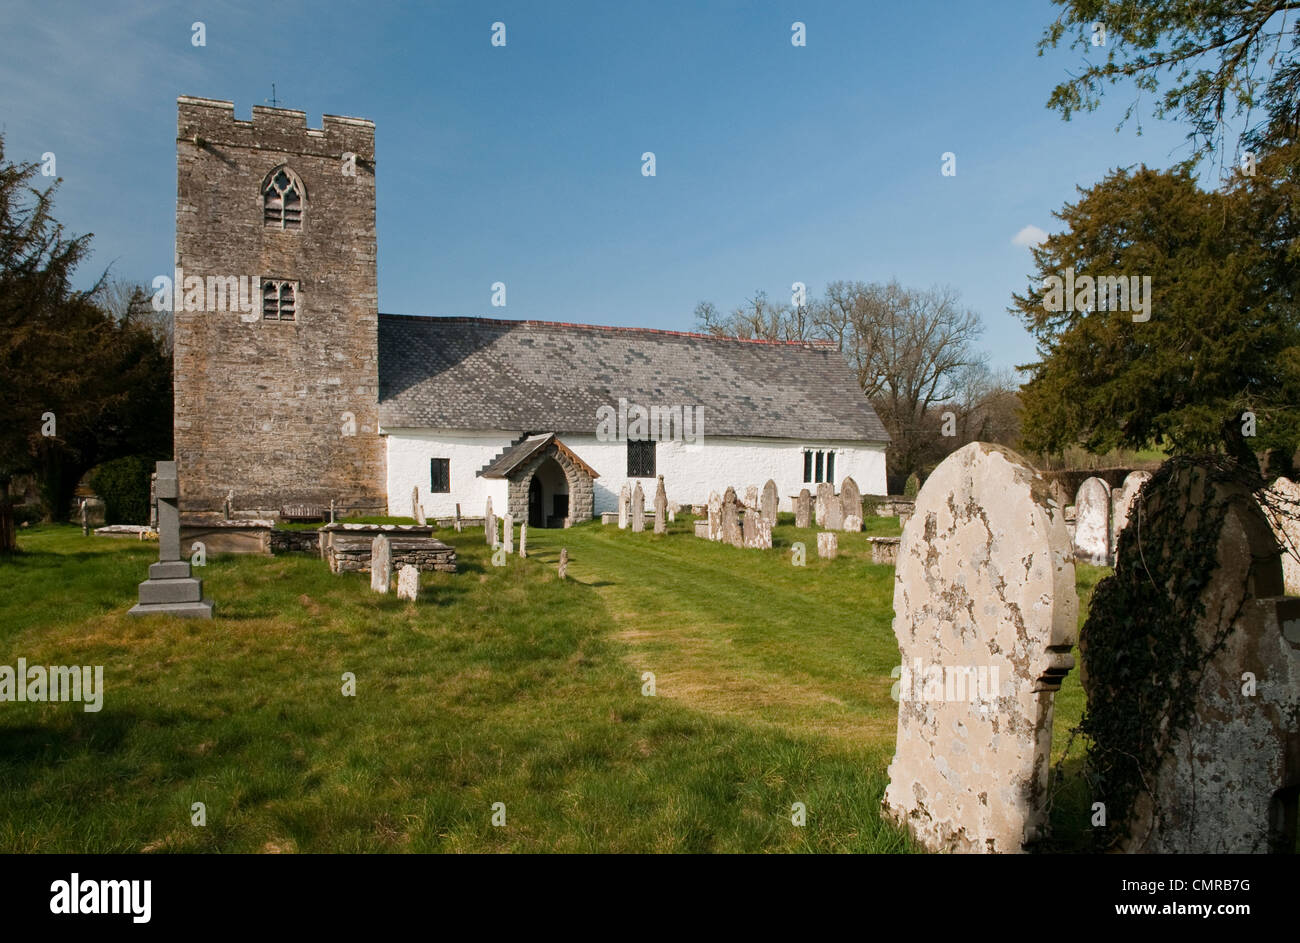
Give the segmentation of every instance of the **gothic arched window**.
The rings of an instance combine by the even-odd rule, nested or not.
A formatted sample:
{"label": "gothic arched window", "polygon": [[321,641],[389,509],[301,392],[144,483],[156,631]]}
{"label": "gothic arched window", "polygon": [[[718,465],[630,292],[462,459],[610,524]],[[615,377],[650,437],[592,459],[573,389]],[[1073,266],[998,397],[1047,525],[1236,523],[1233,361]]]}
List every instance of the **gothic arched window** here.
{"label": "gothic arched window", "polygon": [[305,200],[304,189],[298,177],[288,167],[282,166],[272,171],[263,185],[264,225],[284,230],[296,230],[302,228],[303,208]]}
{"label": "gothic arched window", "polygon": [[297,306],[297,282],[270,279],[263,281],[263,320],[290,321],[296,320]]}

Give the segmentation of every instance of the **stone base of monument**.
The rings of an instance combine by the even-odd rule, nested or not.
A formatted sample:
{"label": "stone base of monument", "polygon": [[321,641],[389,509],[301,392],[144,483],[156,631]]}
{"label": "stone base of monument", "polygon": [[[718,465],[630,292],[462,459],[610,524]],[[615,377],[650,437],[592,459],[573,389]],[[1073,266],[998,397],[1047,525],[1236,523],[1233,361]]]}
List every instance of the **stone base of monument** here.
{"label": "stone base of monument", "polygon": [[149,579],[139,585],[139,602],[128,611],[132,615],[163,614],[212,619],[214,602],[202,598],[202,579],[191,577],[191,570],[189,561],[170,561],[151,564],[149,571]]}

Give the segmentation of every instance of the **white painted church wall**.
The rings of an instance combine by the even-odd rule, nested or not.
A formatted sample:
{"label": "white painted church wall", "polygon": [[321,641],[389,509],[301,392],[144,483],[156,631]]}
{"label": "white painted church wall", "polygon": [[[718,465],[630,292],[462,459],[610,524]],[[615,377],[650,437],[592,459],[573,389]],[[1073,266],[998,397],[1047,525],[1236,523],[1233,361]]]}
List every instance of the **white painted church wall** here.
{"label": "white painted church wall", "polygon": [[[706,503],[710,491],[734,485],[742,499],[746,485],[761,487],[770,477],[777,484],[781,511],[792,511],[791,499],[803,486],[815,493],[816,485],[803,482],[803,450],[835,450],[834,482],[837,492],[845,476],[853,476],[863,494],[886,494],[885,444],[864,442],[716,437],[706,436],[700,445],[661,440],[656,447],[656,471],[664,476],[668,499],[685,505]],[[505,508],[507,482],[478,478],[476,473],[519,436],[509,432],[464,433],[386,429],[389,514],[409,516],[411,488],[418,485],[427,515],[450,515],[459,501],[464,516],[480,516],[489,493],[499,514]],[[594,512],[616,511],[619,491],[625,480],[634,487],[636,479],[626,478],[626,442],[602,442],[593,435],[560,434],[560,439],[601,475],[594,482]],[[451,494],[429,495],[430,458],[450,458]],[[654,497],[655,479],[641,479],[648,506]]]}

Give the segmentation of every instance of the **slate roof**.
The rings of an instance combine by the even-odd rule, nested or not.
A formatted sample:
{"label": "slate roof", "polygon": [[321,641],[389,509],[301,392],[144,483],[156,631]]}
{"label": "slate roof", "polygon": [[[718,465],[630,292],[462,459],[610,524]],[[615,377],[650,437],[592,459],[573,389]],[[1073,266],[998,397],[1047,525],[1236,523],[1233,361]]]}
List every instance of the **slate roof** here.
{"label": "slate roof", "polygon": [[479,476],[486,478],[508,478],[511,473],[553,442],[588,474],[594,478],[600,477],[598,473],[564,445],[554,433],[543,433],[529,436],[506,448],[491,462],[478,472]]}
{"label": "slate roof", "polygon": [[593,434],[599,406],[617,406],[620,396],[640,406],[703,406],[703,435],[888,442],[889,437],[839,351],[828,343],[751,341],[680,332],[548,322],[380,314],[379,323],[380,424],[385,428],[489,429]]}

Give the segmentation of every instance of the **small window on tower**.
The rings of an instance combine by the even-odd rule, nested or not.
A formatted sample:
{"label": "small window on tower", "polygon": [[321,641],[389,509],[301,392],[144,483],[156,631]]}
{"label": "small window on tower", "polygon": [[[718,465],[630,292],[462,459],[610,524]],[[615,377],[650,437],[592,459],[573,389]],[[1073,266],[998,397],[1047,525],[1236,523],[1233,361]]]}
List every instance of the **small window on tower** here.
{"label": "small window on tower", "polygon": [[296,321],[297,301],[297,282],[272,279],[263,279],[262,291],[264,320],[281,321]]}
{"label": "small window on tower", "polygon": [[449,458],[431,458],[431,480],[430,489],[431,493],[450,493]]}
{"label": "small window on tower", "polygon": [[269,227],[284,230],[298,230],[302,228],[303,210],[303,187],[294,173],[286,167],[280,167],[272,172],[263,186],[264,224]]}

